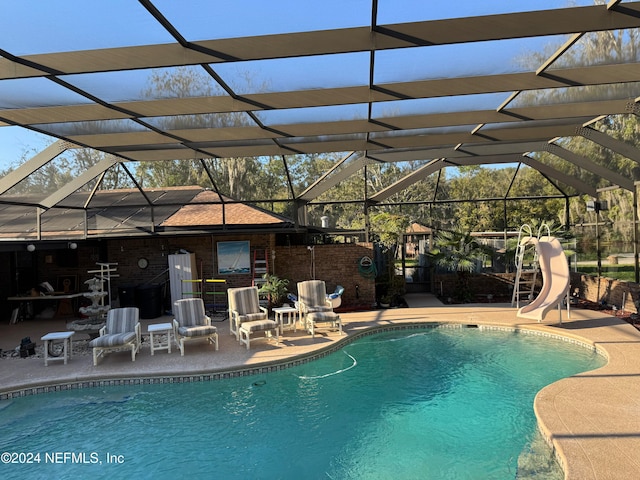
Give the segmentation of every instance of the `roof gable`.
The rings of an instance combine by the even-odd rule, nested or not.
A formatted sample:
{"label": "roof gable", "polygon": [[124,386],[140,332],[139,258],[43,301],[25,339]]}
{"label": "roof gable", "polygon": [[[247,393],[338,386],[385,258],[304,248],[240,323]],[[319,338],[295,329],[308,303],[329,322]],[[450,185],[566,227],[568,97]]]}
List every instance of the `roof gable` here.
{"label": "roof gable", "polygon": [[[224,204],[217,193],[205,190],[196,195],[189,204],[185,205],[160,224],[164,227],[192,227],[234,225],[283,225],[292,223],[286,219],[250,205],[238,203]],[[230,200],[223,197],[223,200]]]}

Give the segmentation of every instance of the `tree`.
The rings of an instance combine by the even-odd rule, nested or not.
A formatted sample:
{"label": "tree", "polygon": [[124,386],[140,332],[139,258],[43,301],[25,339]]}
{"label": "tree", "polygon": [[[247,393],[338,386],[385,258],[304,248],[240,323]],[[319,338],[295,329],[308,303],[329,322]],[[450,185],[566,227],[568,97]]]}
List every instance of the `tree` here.
{"label": "tree", "polygon": [[[70,172],[72,176],[76,176],[87,170],[107,158],[109,154],[92,149],[85,148],[69,150],[70,160]],[[133,186],[133,182],[129,176],[125,174],[121,167],[114,165],[107,170],[102,177],[100,188],[105,189],[129,188]],[[88,190],[94,186],[90,183],[80,188]]]}
{"label": "tree", "polygon": [[[532,236],[549,236],[557,238],[562,242],[566,242],[575,239],[574,235],[571,231],[567,230],[561,222],[551,221],[539,218],[531,218],[525,223],[530,227]],[[506,262],[511,265],[516,266],[516,254],[518,247],[518,238],[512,237],[507,240],[505,251]],[[577,252],[565,248],[564,253],[569,259]],[[533,261],[533,254],[529,257],[525,257],[525,263],[529,263]],[[529,232],[523,230],[523,234],[528,235]]]}
{"label": "tree", "polygon": [[[29,175],[10,190],[11,194],[23,195],[27,194],[48,195],[56,192],[82,173],[97,164],[109,155],[92,149],[82,148],[67,150],[61,155],[50,161]],[[129,187],[133,185],[128,176],[124,175],[117,166],[111,166],[102,177],[101,188],[107,189]],[[37,152],[24,152],[18,164],[27,162]],[[79,191],[91,191],[97,179],[78,188]],[[0,177],[5,175],[18,166],[16,165],[0,172]]]}
{"label": "tree", "polygon": [[[585,66],[637,63],[640,58],[640,31],[636,29],[587,32],[551,65],[549,69],[562,68],[577,68]],[[508,107],[524,107],[532,105],[542,105],[558,102],[568,104],[596,100],[636,98],[637,84],[625,84],[578,86],[521,92]],[[556,141],[565,148],[595,162],[600,165],[634,180],[640,180],[640,168],[637,163],[581,136],[574,136]],[[628,242],[632,241],[633,205],[630,193],[621,190],[605,194],[611,202],[609,211],[601,213],[601,221],[613,221],[612,228],[603,235]],[[637,115],[610,115],[590,126],[612,137],[638,147],[640,142],[638,136],[639,127]],[[607,181],[586,170],[548,153],[535,153],[536,159],[596,187],[605,187],[609,185]],[[561,46],[549,44],[543,52],[529,52],[518,59],[519,64],[530,70],[536,70]],[[585,199],[580,197],[571,201],[570,216],[573,223],[592,223],[585,209]],[[594,4],[605,5],[607,0],[594,0]],[[593,234],[592,227],[583,227],[584,231]]]}
{"label": "tree", "polygon": [[[203,97],[219,95],[227,95],[215,81],[201,69],[189,67],[180,67],[172,70],[155,70],[149,78],[149,85],[143,93],[145,97],[156,98],[160,96],[168,98]],[[215,178],[216,187],[223,193],[233,198],[242,199],[258,198],[253,195],[261,191],[257,186],[261,169],[259,160],[252,157],[232,157],[210,159],[208,165]],[[191,161],[181,159],[172,161],[141,162],[137,173],[143,185],[153,187],[188,185],[212,186],[203,164],[195,159]],[[192,115],[179,115],[157,119],[161,127],[170,130],[209,129],[213,132],[219,129],[248,126],[253,124],[244,112],[227,112]]]}

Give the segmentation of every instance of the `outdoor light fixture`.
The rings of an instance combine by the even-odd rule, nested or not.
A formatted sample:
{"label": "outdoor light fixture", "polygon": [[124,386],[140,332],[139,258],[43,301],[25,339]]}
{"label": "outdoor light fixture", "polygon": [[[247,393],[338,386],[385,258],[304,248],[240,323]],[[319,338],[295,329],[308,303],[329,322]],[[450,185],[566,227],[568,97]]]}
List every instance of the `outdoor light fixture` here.
{"label": "outdoor light fixture", "polygon": [[36,249],[35,245],[33,244],[28,244],[26,248],[28,252],[34,252]]}
{"label": "outdoor light fixture", "polygon": [[76,248],[78,247],[77,243],[73,242],[69,242],[68,244],[68,248],[72,250],[78,249]]}
{"label": "outdoor light fixture", "polygon": [[586,210],[590,212],[594,212],[599,213],[600,211],[604,211],[608,210],[608,205],[607,201],[587,201],[586,204]]}

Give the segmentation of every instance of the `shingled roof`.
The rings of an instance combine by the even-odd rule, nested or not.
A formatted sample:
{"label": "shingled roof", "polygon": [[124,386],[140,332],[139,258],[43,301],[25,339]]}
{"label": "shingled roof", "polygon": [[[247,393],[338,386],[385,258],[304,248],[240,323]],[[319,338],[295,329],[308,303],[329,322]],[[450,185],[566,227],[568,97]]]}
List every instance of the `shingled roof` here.
{"label": "shingled roof", "polygon": [[[161,227],[206,227],[227,225],[262,226],[284,226],[291,224],[290,220],[250,205],[237,203],[223,204],[219,195],[212,191],[204,190],[194,197],[191,204],[187,204],[161,223]],[[222,196],[223,201],[229,202],[231,199]]]}
{"label": "shingled roof", "polygon": [[[6,203],[0,205],[0,239],[16,241],[42,239],[65,239],[146,235],[150,233],[190,233],[219,231],[231,228],[249,228],[253,230],[275,229],[279,230],[293,226],[291,220],[268,212],[255,206],[239,203],[198,186],[184,186],[146,190],[144,196],[136,189],[121,189],[95,192],[92,196],[89,192],[77,192],[67,198],[56,207],[42,212],[27,203],[29,199],[23,195],[15,198],[5,197]],[[41,225],[38,231],[38,215]]]}

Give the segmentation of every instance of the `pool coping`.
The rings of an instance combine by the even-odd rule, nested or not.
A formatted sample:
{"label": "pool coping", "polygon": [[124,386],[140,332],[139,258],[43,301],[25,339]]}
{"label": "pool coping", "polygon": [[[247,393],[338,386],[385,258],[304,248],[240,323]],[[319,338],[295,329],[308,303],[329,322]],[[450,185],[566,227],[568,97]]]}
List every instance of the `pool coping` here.
{"label": "pool coping", "polygon": [[[29,379],[0,388],[0,400],[69,389],[126,385],[204,381],[261,374],[284,369],[321,358],[364,336],[382,331],[433,326],[463,326],[468,325],[546,335],[592,348],[607,358],[607,364],[599,369],[563,379],[545,387],[537,394],[533,406],[542,435],[552,447],[567,479],[583,480],[609,478],[614,471],[616,478],[640,478],[640,460],[636,458],[640,445],[640,383],[632,381],[640,376],[640,332],[622,320],[601,313],[584,310],[572,310],[572,318],[561,325],[549,320],[542,323],[515,318],[515,309],[502,305],[472,305],[461,307],[416,308],[342,314],[346,335],[339,338],[330,333],[323,343],[315,343],[270,360],[262,360],[261,354],[271,357],[275,349],[270,351],[266,343],[259,342],[251,362],[212,369],[194,368],[178,374],[171,369],[122,373],[119,369],[91,369],[75,376],[63,375],[64,379]],[[125,371],[131,365],[130,358],[128,363],[118,362]],[[188,359],[189,352],[178,358]],[[615,398],[614,404],[608,401],[609,396]]]}

